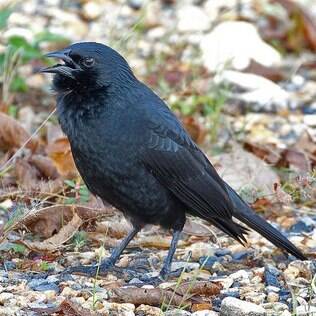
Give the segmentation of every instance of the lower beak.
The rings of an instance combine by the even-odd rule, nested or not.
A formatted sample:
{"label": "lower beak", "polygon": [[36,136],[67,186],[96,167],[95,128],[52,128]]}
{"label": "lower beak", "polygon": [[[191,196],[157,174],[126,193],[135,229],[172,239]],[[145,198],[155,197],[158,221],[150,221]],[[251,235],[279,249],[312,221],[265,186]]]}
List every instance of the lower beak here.
{"label": "lower beak", "polygon": [[79,71],[81,71],[81,67],[76,63],[75,63],[69,55],[70,51],[69,49],[64,49],[66,50],[56,51],[52,52],[45,55],[45,57],[51,58],[55,58],[60,59],[66,63],[64,64],[57,64],[53,66],[40,69],[39,72],[44,73],[54,73],[58,74],[75,79],[75,73]]}

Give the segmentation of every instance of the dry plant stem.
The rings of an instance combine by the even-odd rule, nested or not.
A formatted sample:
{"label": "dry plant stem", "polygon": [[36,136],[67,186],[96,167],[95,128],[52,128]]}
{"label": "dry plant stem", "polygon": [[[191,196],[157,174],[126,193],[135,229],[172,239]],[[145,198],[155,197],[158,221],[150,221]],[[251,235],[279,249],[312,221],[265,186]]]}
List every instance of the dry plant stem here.
{"label": "dry plant stem", "polygon": [[14,160],[21,152],[25,147],[38,133],[46,124],[56,111],[56,109],[54,109],[46,118],[41,124],[35,131],[22,145],[9,160],[0,167],[0,172],[9,167]]}

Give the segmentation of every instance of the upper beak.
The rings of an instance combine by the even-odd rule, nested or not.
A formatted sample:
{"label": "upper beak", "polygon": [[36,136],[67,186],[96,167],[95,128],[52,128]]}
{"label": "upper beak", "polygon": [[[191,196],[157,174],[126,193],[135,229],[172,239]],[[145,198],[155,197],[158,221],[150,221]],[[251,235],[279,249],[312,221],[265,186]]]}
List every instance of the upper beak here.
{"label": "upper beak", "polygon": [[62,60],[66,64],[57,64],[53,66],[40,69],[39,72],[44,73],[54,73],[63,75],[70,78],[75,79],[74,73],[79,71],[82,70],[80,66],[72,60],[72,59],[69,55],[70,51],[69,49],[65,49],[63,50],[51,52],[45,55],[45,57],[52,58],[56,58]]}

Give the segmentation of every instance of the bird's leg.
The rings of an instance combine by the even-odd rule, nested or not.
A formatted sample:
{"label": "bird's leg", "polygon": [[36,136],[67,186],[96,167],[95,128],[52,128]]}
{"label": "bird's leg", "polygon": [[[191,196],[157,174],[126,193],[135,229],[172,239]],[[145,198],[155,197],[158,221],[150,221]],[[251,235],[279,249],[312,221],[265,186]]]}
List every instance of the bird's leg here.
{"label": "bird's leg", "polygon": [[112,268],[126,247],[129,243],[135,236],[140,230],[142,228],[139,226],[134,226],[132,230],[122,241],[117,247],[112,250],[111,256],[105,259],[98,265],[84,266],[80,265],[80,266],[71,267],[64,272],[71,273],[75,273],[85,275],[94,276],[97,274],[101,274],[99,275],[105,274]]}
{"label": "bird's leg", "polygon": [[182,229],[180,230],[174,230],[171,243],[170,246],[167,256],[164,261],[163,266],[161,270],[159,275],[161,279],[166,279],[170,273],[171,269],[171,265],[174,254],[176,250],[177,245],[179,240]]}

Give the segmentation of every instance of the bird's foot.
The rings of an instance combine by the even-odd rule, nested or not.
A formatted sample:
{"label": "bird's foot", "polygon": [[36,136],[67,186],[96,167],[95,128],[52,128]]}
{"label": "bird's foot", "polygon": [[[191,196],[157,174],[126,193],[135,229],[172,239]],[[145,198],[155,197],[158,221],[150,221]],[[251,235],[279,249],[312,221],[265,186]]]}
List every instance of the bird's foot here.
{"label": "bird's foot", "polygon": [[140,281],[141,281],[146,284],[156,286],[166,281],[170,278],[178,278],[181,274],[183,271],[183,269],[179,269],[171,272],[169,269],[167,269],[163,268],[160,272],[158,276],[142,275],[144,276],[139,277]]}
{"label": "bird's foot", "polygon": [[68,268],[63,271],[63,274],[67,273],[70,274],[75,274],[88,276],[93,277],[95,277],[99,275],[105,275],[114,267],[114,263],[111,259],[107,259],[103,261],[102,261],[100,265],[92,265],[86,266],[82,265],[71,267]]}

